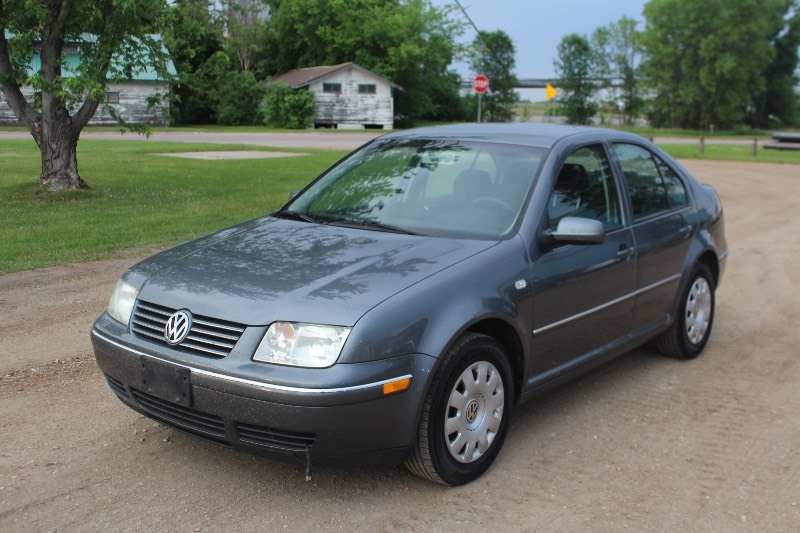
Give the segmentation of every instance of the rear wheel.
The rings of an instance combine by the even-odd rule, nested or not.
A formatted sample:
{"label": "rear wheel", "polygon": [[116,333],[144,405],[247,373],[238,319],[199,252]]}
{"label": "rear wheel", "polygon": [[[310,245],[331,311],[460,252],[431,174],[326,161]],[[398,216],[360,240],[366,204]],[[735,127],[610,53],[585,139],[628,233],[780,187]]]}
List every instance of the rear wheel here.
{"label": "rear wheel", "polygon": [[673,324],[669,329],[656,339],[656,345],[663,354],[680,359],[692,359],[698,356],[705,347],[709,338],[713,323],[715,303],[715,288],[714,279],[708,267],[702,263],[695,266],[687,286],[682,297],[680,311]]}
{"label": "rear wheel", "polygon": [[416,444],[405,464],[410,471],[423,478],[450,485],[459,485],[472,481],[485,472],[498,454],[506,434],[513,401],[513,381],[508,357],[500,344],[490,337],[473,332],[461,337],[445,356],[434,378],[424,404]]}

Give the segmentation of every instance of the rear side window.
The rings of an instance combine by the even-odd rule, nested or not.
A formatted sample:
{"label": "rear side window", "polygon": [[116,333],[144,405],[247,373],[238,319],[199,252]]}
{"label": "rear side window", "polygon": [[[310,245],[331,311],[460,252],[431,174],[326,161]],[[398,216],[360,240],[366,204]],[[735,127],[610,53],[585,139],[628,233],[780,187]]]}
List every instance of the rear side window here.
{"label": "rear side window", "polygon": [[671,208],[675,208],[682,207],[688,204],[688,200],[685,187],[683,183],[676,173],[669,165],[659,158],[656,157],[657,164],[664,181],[667,193],[669,204]]}
{"label": "rear side window", "polygon": [[629,144],[615,144],[614,149],[625,176],[632,204],[634,221],[653,215],[683,206],[688,203],[685,187],[673,169],[664,162],[642,147]]}

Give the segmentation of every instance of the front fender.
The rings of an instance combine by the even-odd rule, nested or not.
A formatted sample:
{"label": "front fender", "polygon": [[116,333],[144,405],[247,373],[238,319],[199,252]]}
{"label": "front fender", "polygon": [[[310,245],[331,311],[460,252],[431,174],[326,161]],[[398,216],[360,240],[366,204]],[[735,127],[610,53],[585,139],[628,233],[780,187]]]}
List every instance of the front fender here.
{"label": "front fender", "polygon": [[[524,245],[520,237],[515,237],[451,266],[389,298],[366,313],[354,326],[341,357],[340,362],[363,362],[412,353],[420,353],[439,358],[462,333],[481,320],[496,319],[507,323],[517,332],[524,349],[529,347],[530,335],[526,335],[530,318],[530,269]],[[517,288],[517,281],[525,281],[525,287]]]}

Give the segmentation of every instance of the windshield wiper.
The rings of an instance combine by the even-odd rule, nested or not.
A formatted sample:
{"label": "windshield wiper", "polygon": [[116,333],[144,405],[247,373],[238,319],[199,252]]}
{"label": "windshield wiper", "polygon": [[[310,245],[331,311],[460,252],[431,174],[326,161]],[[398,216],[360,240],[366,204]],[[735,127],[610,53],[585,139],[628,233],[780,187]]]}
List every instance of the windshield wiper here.
{"label": "windshield wiper", "polygon": [[273,217],[286,219],[302,221],[316,224],[323,223],[320,220],[306,214],[300,212],[285,210],[287,209],[282,209],[272,214]]}
{"label": "windshield wiper", "polygon": [[329,218],[326,217],[323,223],[340,226],[360,228],[382,231],[410,235],[419,235],[419,233],[403,228],[368,219]]}

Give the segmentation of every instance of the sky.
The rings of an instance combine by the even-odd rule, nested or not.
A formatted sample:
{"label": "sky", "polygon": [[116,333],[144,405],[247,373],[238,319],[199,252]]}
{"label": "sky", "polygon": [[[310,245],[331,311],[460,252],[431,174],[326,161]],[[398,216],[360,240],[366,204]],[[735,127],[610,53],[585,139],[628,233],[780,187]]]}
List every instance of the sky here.
{"label": "sky", "polygon": [[[502,30],[510,36],[516,46],[516,75],[520,78],[545,78],[554,77],[555,71],[553,61],[557,53],[557,47],[562,38],[571,33],[590,35],[595,29],[626,16],[643,22],[642,9],[647,0],[459,0],[475,24],[482,31]],[[470,26],[461,38],[465,42],[472,42],[476,33]],[[462,75],[471,74],[467,65],[457,64],[454,68]],[[455,5],[454,0],[431,0],[435,6]]]}

